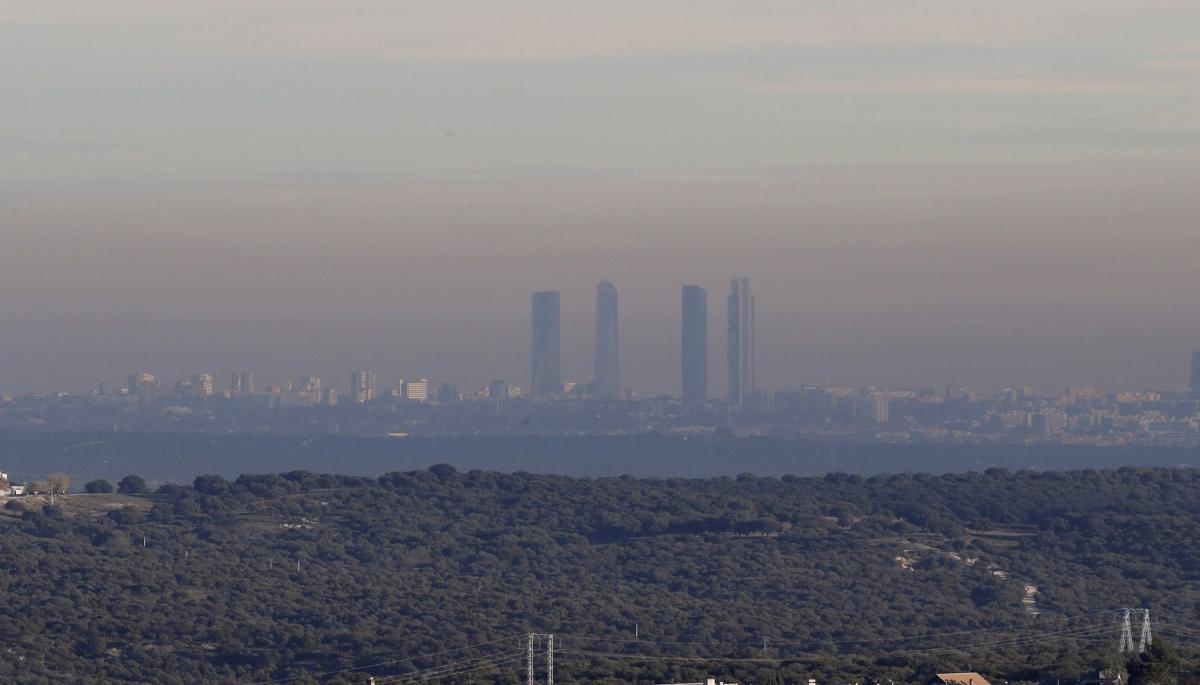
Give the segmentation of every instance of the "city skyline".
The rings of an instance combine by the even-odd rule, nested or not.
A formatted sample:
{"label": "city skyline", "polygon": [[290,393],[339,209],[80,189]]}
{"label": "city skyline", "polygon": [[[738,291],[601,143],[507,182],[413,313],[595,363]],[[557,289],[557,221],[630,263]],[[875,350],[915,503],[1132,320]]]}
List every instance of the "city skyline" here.
{"label": "city skyline", "polygon": [[1200,308],[1196,303],[1200,165],[1200,2],[1192,0],[835,1],[611,0],[603,4],[543,0],[182,0],[0,2],[0,459],[8,594],[2,680],[17,683],[196,683],[834,685],[1200,685],[1200,618],[1189,617],[1200,555],[1192,520],[1200,516]]}
{"label": "city skyline", "polygon": [[[126,387],[120,388],[135,396],[143,387],[153,386],[156,391],[183,384],[200,388],[199,396],[264,394],[338,387],[331,384],[324,384],[318,374],[299,375],[299,380],[289,380],[260,387],[254,385],[254,371],[231,372],[229,384],[221,389],[216,382],[216,373],[202,371],[168,381],[152,372],[144,370],[128,374]],[[1089,395],[1172,392],[1190,394],[1200,400],[1200,385],[1197,381],[1200,368],[1200,350],[1192,351],[1190,371],[1186,383],[1175,386],[1126,388],[1109,393],[1087,384],[1056,388],[1042,387],[1035,392],[1032,385],[1010,384],[1002,389],[983,391],[965,386],[948,385],[941,389],[945,394],[966,393],[1007,397],[1013,402],[1019,402],[1025,397],[1036,395],[1053,395],[1061,391],[1069,394],[1084,393]],[[873,383],[856,384],[826,381],[802,383],[761,392],[768,393],[789,392],[799,388],[851,388],[939,392],[938,385],[889,386]],[[357,369],[350,373],[348,401],[366,403],[383,396],[377,391],[375,370]],[[422,376],[411,378],[399,377],[387,388],[392,394],[409,399],[430,400],[438,396],[429,378]],[[477,396],[491,399],[527,397],[523,388],[509,384],[505,379],[494,379],[477,385]],[[644,397],[674,396],[685,402],[707,400],[725,402],[736,408],[728,397],[719,398],[698,393],[690,396],[682,388],[687,385],[686,360],[689,355],[685,344],[681,346],[681,390],[648,394]],[[555,398],[586,397],[601,399],[614,399],[597,392],[594,384],[586,386],[567,378],[561,382],[556,391],[541,393]],[[106,381],[101,381],[84,393],[114,394],[115,387]],[[682,286],[686,295],[705,291],[695,286]],[[419,388],[417,397],[409,397],[406,389],[414,384]],[[457,383],[440,381],[441,390],[458,387]],[[495,388],[500,388],[511,394],[498,393]],[[697,300],[691,299],[684,304],[694,304]]]}
{"label": "city skyline", "polygon": [[[529,392],[536,396],[561,393],[564,382],[589,388],[589,394],[598,394],[596,382],[602,370],[601,356],[605,348],[601,338],[608,338],[604,321],[612,321],[614,332],[617,325],[616,298],[617,290],[611,281],[602,280],[596,285],[595,336],[592,352],[594,372],[589,383],[587,374],[578,372],[578,364],[573,365],[574,371],[564,372],[562,362],[562,321],[561,293],[557,291],[535,291],[532,295],[532,312],[531,329],[535,340],[541,331],[543,338],[538,349],[532,349]],[[754,359],[755,296],[749,290],[749,278],[738,278],[730,281],[725,323],[725,354],[721,355],[725,374],[726,391],[724,398],[739,406],[748,393],[758,389]],[[691,325],[703,327],[701,358],[707,356],[708,329],[706,291],[698,286],[682,286],[683,300],[679,308],[679,325],[676,329],[675,373],[673,381],[663,385],[631,385],[632,389],[647,395],[678,394],[683,397],[688,353],[683,331],[688,325],[688,294],[697,291],[703,301],[701,321]],[[997,392],[1003,387],[1024,387],[1032,384],[1023,378],[1018,382],[1009,381],[990,386],[959,382],[936,382],[926,379],[897,383],[868,378],[862,380],[826,375],[787,381],[775,378],[763,389],[767,392],[816,383],[917,388],[953,386],[979,388]],[[1085,378],[1064,384],[1052,384],[1044,387],[1093,386],[1113,390],[1172,388],[1171,383],[1136,382],[1121,386],[1107,386]],[[448,383],[469,386],[480,378],[516,379],[521,375],[494,370],[475,375],[452,374]],[[227,387],[235,394],[254,390],[255,374],[251,371],[234,371]],[[398,378],[400,383],[416,369],[424,376],[448,377],[428,372],[438,364],[406,364],[401,371],[385,372],[383,376]],[[1183,389],[1200,387],[1200,349],[1191,353],[1187,384],[1178,386]],[[535,360],[543,355],[546,361],[547,378],[542,392],[533,392]],[[112,385],[107,379],[73,386],[76,392],[102,383]],[[573,325],[565,339],[575,341],[585,338]],[[186,380],[193,372],[185,369],[168,375]],[[65,388],[32,388],[23,392],[59,392]],[[702,379],[706,385],[711,372],[709,359]],[[338,377],[344,372],[330,373],[325,369],[317,376]],[[749,369],[745,382],[738,380],[744,367]],[[353,379],[350,384],[350,398],[357,395]],[[14,390],[0,387],[0,393],[14,394]],[[545,319],[546,326],[538,326],[538,317]],[[215,365],[195,365],[204,368],[221,368]],[[290,372],[285,372],[280,378],[293,378]],[[620,395],[608,392],[599,395],[611,397]],[[572,307],[567,309],[568,315],[577,314]],[[428,388],[428,393],[434,396],[436,388]],[[739,348],[749,351],[749,355],[740,353]],[[150,365],[138,365],[144,368],[157,368]],[[743,348],[744,339],[750,344]]]}
{"label": "city skyline", "polygon": [[[539,0],[525,6],[490,5],[475,15],[441,7],[380,3],[348,13],[301,0],[260,11],[232,2],[213,12],[179,6],[137,7],[138,23],[98,7],[30,3],[5,14],[6,43],[16,77],[4,95],[11,124],[0,140],[0,387],[9,392],[64,389],[145,366],[175,377],[197,368],[252,368],[271,378],[305,367],[332,379],[363,365],[384,375],[503,376],[526,386],[528,324],[509,299],[554,284],[566,302],[589,302],[600,277],[621,285],[621,382],[663,391],[679,386],[677,284],[698,283],[711,291],[709,390],[724,393],[722,284],[731,274],[752,273],[759,299],[758,384],[787,386],[813,378],[998,387],[1010,382],[1167,385],[1200,337],[1200,314],[1193,302],[1195,216],[1200,215],[1200,142],[1193,115],[1198,5],[1171,1],[1149,13],[1130,3],[1009,3],[981,9],[935,0],[915,13],[896,8],[776,3],[750,14],[718,3],[571,10]],[[561,372],[583,384],[594,380],[593,337],[586,332],[562,339]],[[562,318],[563,331],[591,328],[591,307],[571,307]]]}

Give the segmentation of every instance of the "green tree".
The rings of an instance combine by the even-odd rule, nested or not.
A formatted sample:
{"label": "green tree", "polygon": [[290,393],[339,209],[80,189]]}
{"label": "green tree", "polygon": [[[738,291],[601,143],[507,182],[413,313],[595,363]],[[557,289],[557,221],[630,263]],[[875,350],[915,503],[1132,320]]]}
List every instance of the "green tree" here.
{"label": "green tree", "polygon": [[101,494],[112,493],[114,490],[113,485],[108,481],[104,479],[98,479],[87,482],[84,486],[84,492],[91,494]]}
{"label": "green tree", "polygon": [[1177,673],[1180,663],[1172,648],[1160,640],[1151,645],[1145,653],[1138,655],[1130,660],[1128,667],[1130,685],[1176,685],[1178,680]]}
{"label": "green tree", "polygon": [[138,475],[128,475],[119,481],[117,489],[120,494],[143,494],[149,491],[146,481]]}

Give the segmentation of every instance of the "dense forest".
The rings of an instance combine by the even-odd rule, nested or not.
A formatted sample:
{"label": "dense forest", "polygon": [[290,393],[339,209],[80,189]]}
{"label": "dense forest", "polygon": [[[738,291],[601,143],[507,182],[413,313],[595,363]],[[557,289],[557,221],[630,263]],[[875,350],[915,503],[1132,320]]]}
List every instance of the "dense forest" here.
{"label": "dense forest", "polygon": [[575,478],[437,467],[373,478],[292,472],[279,475],[201,476],[190,485],[151,488],[139,477],[87,484],[90,494],[9,500],[0,516],[0,577],[7,605],[0,615],[0,681],[23,683],[324,683],[409,682],[440,674],[474,682],[521,683],[526,632],[556,634],[556,679],[562,683],[653,683],[695,681],[707,675],[757,685],[792,683],[922,683],[935,671],[977,670],[994,680],[1071,682],[1091,669],[1123,665],[1116,652],[1122,607],[1149,607],[1154,618],[1156,666],[1183,682],[1194,682],[1195,642],[1200,632],[1200,472],[1190,469],[1127,468],[1108,471],[1044,472],[993,470],[954,475],[730,477],[703,479]]}
{"label": "dense forest", "polygon": [[145,433],[121,432],[0,431],[0,469],[18,480],[32,480],[54,471],[69,473],[80,483],[96,478],[116,479],[133,472],[152,482],[191,483],[198,475],[217,474],[231,480],[244,473],[278,473],[297,469],[375,477],[388,472],[426,468],[442,462],[463,470],[479,469],[593,477],[629,475],[650,478],[735,476],[744,472],[770,476],[813,476],[838,471],[866,476],[882,473],[911,472],[946,473],[996,468],[1043,470],[1066,470],[1128,466],[1200,466],[1200,450],[1172,447],[1125,446],[1121,447],[930,443],[891,444],[764,437],[641,435],[603,436],[474,436],[389,438],[342,435],[213,434],[178,432]]}

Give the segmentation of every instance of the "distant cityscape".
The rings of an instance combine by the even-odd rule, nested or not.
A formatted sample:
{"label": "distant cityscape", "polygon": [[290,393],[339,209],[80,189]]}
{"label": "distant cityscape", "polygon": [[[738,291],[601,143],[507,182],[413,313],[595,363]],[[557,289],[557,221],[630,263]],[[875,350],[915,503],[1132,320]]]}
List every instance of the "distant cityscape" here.
{"label": "distant cityscape", "polygon": [[434,383],[424,377],[402,379],[381,386],[373,369],[353,370],[346,393],[310,374],[294,382],[258,387],[253,371],[232,372],[223,389],[212,372],[199,372],[186,379],[164,382],[147,370],[129,374],[124,387],[101,383],[89,393],[0,395],[0,428],[14,430],[240,431],[278,433],[342,433],[372,435],[600,434],[760,435],[882,442],[1005,442],[1037,444],[1200,446],[1200,351],[1194,352],[1186,389],[1101,393],[1090,387],[1070,387],[1054,393],[1037,393],[1028,386],[1016,386],[988,395],[961,388],[893,388],[815,384],[771,392],[757,388],[755,366],[755,300],[748,278],[732,279],[726,303],[726,388],[722,398],[713,398],[709,389],[708,291],[694,284],[681,287],[679,392],[643,398],[621,383],[618,288],[604,279],[596,287],[594,378],[589,382],[564,381],[561,366],[561,305],[558,291],[535,291],[531,297],[531,372],[528,391],[503,379],[491,380],[466,393],[452,382]]}

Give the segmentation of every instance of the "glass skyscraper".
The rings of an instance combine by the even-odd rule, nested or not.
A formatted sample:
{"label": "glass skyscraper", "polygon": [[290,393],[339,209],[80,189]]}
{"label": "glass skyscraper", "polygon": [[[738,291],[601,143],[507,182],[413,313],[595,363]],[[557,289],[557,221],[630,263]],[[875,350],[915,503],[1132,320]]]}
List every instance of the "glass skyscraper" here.
{"label": "glass skyscraper", "polygon": [[747,398],[755,391],[754,364],[754,298],[751,294],[748,277],[731,280],[731,287],[727,302],[728,399],[734,407],[742,407]]}
{"label": "glass skyscraper", "polygon": [[560,393],[562,389],[560,358],[560,296],[558,291],[537,291],[532,293],[532,329],[531,392],[535,397]]}
{"label": "glass skyscraper", "polygon": [[603,398],[616,398],[620,396],[621,390],[619,371],[618,322],[618,294],[616,288],[609,281],[605,280],[597,284],[596,301],[595,392],[596,396]]}
{"label": "glass skyscraper", "polygon": [[1190,382],[1189,386],[1192,393],[1195,397],[1200,397],[1200,351],[1196,351],[1192,353],[1190,376]]}
{"label": "glass skyscraper", "polygon": [[681,396],[684,402],[703,402],[708,400],[708,349],[707,294],[704,288],[692,285],[682,286],[681,367]]}

